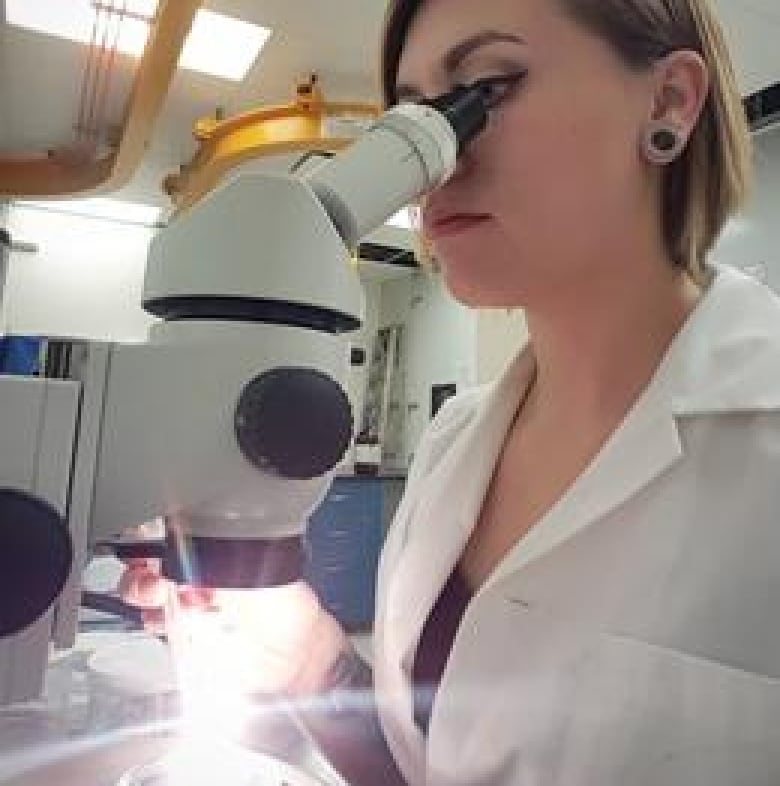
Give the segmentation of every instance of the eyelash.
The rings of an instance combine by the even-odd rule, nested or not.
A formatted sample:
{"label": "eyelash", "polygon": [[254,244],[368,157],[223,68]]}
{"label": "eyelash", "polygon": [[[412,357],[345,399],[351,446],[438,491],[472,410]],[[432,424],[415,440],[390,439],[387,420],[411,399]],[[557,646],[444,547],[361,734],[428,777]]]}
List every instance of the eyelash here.
{"label": "eyelash", "polygon": [[[527,75],[527,71],[519,71],[513,73],[480,78],[464,86],[470,88],[478,88],[482,92],[485,99],[485,104],[488,109],[493,109],[510,97]],[[496,89],[498,92],[497,96],[495,93]]]}
{"label": "eyelash", "polygon": [[[482,91],[487,109],[493,109],[511,96],[527,75],[527,71],[523,70],[511,73],[479,78],[465,84],[461,83],[457,84],[454,88],[471,89],[476,87]],[[396,99],[396,103],[411,102],[418,102],[424,99],[410,95]],[[494,90],[498,90],[498,95],[492,94]]]}

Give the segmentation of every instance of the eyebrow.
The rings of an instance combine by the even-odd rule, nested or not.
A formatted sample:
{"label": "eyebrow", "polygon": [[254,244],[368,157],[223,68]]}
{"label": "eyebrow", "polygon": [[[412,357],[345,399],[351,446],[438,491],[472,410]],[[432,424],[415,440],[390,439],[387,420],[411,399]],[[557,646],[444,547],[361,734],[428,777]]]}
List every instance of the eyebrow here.
{"label": "eyebrow", "polygon": [[[447,74],[452,74],[468,56],[479,48],[495,43],[510,43],[525,45],[526,41],[521,37],[514,34],[489,29],[477,33],[465,39],[454,46],[446,53],[442,60],[442,66]],[[420,96],[419,91],[409,85],[398,84],[395,91],[397,99],[400,96]]]}

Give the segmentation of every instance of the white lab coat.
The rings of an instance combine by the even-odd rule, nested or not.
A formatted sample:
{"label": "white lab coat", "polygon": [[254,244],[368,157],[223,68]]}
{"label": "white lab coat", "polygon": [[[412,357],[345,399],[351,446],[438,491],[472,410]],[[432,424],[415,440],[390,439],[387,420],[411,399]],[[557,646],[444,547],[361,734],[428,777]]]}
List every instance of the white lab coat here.
{"label": "white lab coat", "polygon": [[574,485],[505,558],[469,605],[455,640],[434,706],[427,741],[414,724],[409,676],[420,632],[474,525],[506,432],[533,370],[533,355],[527,347],[498,382],[448,401],[422,441],[381,560],[375,635],[375,677],[382,724],[391,750],[410,784],[515,784],[531,786],[780,786],[780,301],[761,285],[731,269],[717,268],[717,277],[670,347],[646,391]]}

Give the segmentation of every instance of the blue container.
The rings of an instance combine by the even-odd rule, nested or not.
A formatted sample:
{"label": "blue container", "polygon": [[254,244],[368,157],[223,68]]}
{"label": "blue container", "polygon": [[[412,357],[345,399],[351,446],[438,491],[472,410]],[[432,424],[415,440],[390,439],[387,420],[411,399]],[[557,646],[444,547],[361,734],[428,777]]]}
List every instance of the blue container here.
{"label": "blue container", "polygon": [[0,373],[16,375],[38,375],[40,371],[40,356],[43,339],[39,337],[11,335],[0,338]]}

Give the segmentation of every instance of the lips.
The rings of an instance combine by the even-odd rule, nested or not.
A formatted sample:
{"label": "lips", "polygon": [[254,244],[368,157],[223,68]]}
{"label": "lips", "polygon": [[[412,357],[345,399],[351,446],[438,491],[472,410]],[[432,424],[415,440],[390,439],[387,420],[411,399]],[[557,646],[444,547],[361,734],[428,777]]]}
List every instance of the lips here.
{"label": "lips", "polygon": [[488,214],[455,212],[427,217],[424,223],[425,234],[431,239],[440,238],[460,234],[476,228],[491,220]]}

